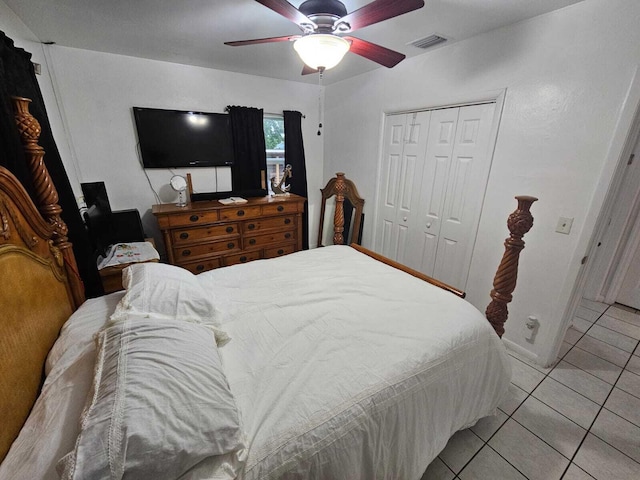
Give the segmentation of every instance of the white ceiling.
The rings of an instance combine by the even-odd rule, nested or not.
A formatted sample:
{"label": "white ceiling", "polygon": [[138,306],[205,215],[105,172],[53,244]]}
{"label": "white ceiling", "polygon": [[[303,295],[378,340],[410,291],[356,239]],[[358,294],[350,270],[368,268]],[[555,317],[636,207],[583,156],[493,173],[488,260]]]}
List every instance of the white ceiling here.
{"label": "white ceiling", "polygon": [[[3,0],[42,41],[72,47],[206,67],[294,81],[317,82],[317,75],[301,76],[302,64],[289,42],[233,47],[223,45],[228,41],[287,35],[301,33],[295,24],[253,0]],[[409,57],[429,52],[406,44],[435,33],[451,39],[451,43],[573,4],[583,0],[426,0],[424,8],[356,31],[352,35],[403,53]],[[324,83],[333,83],[382,66],[353,54],[348,54],[341,64],[325,73]],[[348,12],[364,6],[371,0],[343,0]],[[297,8],[302,0],[289,0]]]}

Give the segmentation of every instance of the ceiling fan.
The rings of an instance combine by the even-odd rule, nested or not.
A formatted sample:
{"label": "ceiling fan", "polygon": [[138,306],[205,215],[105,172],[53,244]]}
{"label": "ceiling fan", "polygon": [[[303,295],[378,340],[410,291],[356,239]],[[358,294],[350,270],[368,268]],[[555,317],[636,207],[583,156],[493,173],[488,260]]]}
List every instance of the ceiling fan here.
{"label": "ceiling fan", "polygon": [[302,31],[302,35],[292,35],[239,41],[225,42],[226,45],[239,46],[288,41],[294,41],[294,48],[305,64],[302,73],[303,75],[325,70],[333,67],[339,63],[348,50],[391,69],[406,57],[405,55],[370,42],[347,35],[356,30],[409,12],[424,7],[424,0],[376,0],[348,14],[343,2],[336,0],[305,0],[298,9],[285,0],[255,0],[259,3],[297,24]]}

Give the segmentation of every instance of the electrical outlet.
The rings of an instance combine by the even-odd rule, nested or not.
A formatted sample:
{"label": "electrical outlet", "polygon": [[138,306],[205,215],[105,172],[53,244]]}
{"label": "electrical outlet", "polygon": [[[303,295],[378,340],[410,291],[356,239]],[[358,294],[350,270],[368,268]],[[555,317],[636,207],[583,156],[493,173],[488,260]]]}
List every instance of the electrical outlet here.
{"label": "electrical outlet", "polygon": [[557,224],[556,228],[556,232],[569,235],[570,231],[571,231],[572,225],[574,218],[572,218],[560,217]]}
{"label": "electrical outlet", "polygon": [[537,317],[533,315],[529,315],[525,324],[526,328],[525,331],[525,340],[530,343],[534,343],[540,325],[539,321]]}

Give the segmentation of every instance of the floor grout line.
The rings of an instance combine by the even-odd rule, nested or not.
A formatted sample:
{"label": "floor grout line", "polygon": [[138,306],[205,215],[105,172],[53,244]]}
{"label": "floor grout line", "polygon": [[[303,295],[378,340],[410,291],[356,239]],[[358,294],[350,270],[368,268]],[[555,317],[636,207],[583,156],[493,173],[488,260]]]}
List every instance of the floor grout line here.
{"label": "floor grout line", "polygon": [[[592,433],[592,429],[594,425],[601,413],[604,408],[605,410],[605,405],[609,398],[613,392],[622,374],[626,368],[634,353],[632,352],[621,371],[604,401],[599,407],[598,411],[586,432],[586,433],[572,457],[571,457],[569,466],[565,470],[561,478],[562,479],[566,474],[571,464],[573,464],[576,457],[589,434],[593,435],[600,440],[612,448],[626,456],[636,463],[638,463],[637,461],[618,449],[617,448],[598,436],[594,433]],[[590,327],[584,332],[583,336],[587,334],[591,327]],[[603,315],[609,310],[607,308],[599,318]],[[634,352],[638,350],[638,345],[635,346]],[[581,370],[582,370],[579,366],[575,366]],[[579,467],[581,466],[575,464]],[[566,362],[569,363],[571,362]],[[585,372],[588,373],[590,372]],[[616,412],[611,412],[614,413]],[[619,417],[622,418],[624,417]]]}
{"label": "floor grout line", "polygon": [[[607,327],[598,323],[593,322],[592,326],[595,325],[599,327],[622,337],[632,340],[637,343],[638,342],[640,342],[640,340],[635,338]],[[598,337],[594,337],[590,335],[591,337],[618,348],[620,348],[615,345],[610,344],[604,340],[599,339]],[[590,326],[588,330],[592,329],[591,328]],[[574,326],[574,330],[576,330],[575,328]],[[631,325],[633,324],[628,324]]]}

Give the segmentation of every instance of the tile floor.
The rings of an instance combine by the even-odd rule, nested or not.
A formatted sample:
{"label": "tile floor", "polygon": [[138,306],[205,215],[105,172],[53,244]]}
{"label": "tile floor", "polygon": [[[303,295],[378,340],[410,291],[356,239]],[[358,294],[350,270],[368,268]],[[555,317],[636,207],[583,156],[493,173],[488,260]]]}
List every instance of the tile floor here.
{"label": "tile floor", "polygon": [[627,480],[640,479],[640,328],[640,311],[617,305],[611,306],[583,300],[571,327],[567,332],[557,363],[551,368],[543,368],[511,352],[513,378],[509,397],[500,405],[496,415],[482,419],[474,427],[456,433],[425,473],[421,480],[493,480],[524,479],[541,480],[622,479]]}

